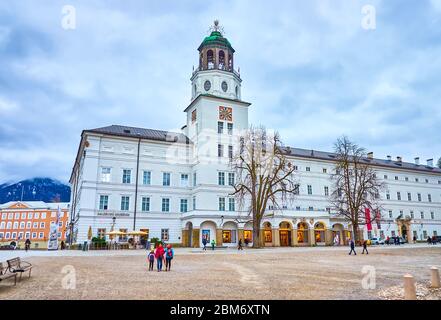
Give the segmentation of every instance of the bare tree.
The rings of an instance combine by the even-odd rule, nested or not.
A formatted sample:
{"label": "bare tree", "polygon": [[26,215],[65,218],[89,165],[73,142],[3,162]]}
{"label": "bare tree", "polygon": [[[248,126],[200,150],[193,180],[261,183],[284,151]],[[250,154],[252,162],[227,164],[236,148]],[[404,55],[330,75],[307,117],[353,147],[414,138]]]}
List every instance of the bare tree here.
{"label": "bare tree", "polygon": [[260,228],[262,219],[266,216],[268,207],[271,206],[276,210],[282,208],[282,205],[293,199],[298,190],[298,185],[294,179],[294,165],[288,160],[278,133],[269,134],[264,127],[251,127],[244,134],[240,136],[239,149],[235,157],[231,160],[231,165],[237,174],[237,178],[234,187],[235,191],[232,193],[238,201],[240,208],[247,207],[248,217],[253,223],[253,247],[260,247],[262,244],[260,237]]}
{"label": "bare tree", "polygon": [[[349,140],[345,135],[337,140],[334,146],[336,158],[335,170],[331,176],[333,187],[330,197],[330,201],[336,211],[335,216],[342,218],[351,223],[352,227],[353,240],[357,243],[359,240],[358,233],[359,227],[366,224],[370,224],[381,219],[381,205],[380,192],[385,189],[385,184],[377,178],[375,171],[371,163],[373,161],[367,157],[365,150]],[[367,209],[371,212],[368,216],[366,213]]]}

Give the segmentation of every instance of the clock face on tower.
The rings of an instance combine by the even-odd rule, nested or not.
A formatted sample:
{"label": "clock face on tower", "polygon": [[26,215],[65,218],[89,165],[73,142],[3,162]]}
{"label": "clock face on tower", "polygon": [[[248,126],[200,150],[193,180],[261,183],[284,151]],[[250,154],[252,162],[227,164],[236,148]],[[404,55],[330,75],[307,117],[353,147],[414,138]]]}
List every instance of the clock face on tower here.
{"label": "clock face on tower", "polygon": [[231,121],[233,120],[232,115],[232,109],[231,107],[227,107],[219,106],[219,118],[220,120]]}
{"label": "clock face on tower", "polygon": [[211,82],[208,80],[206,80],[204,84],[204,87],[205,91],[209,91],[211,87]]}

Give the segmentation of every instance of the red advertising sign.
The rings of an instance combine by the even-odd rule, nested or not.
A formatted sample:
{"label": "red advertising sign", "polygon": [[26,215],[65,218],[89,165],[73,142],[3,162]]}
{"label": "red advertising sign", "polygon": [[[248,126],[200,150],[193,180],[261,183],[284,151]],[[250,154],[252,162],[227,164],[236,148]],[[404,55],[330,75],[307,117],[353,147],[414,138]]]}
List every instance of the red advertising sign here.
{"label": "red advertising sign", "polygon": [[369,231],[373,230],[372,229],[372,227],[370,215],[370,210],[371,209],[367,208],[365,210],[365,218],[368,232]]}

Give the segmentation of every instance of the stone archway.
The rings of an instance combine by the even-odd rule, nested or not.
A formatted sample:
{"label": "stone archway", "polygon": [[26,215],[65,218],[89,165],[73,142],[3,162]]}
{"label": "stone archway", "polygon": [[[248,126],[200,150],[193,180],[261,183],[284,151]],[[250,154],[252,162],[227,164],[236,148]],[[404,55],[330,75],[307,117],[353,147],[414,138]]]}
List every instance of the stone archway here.
{"label": "stone archway", "polygon": [[274,242],[273,239],[273,235],[272,226],[270,222],[264,222],[263,225],[261,232],[262,234],[261,233],[262,242],[263,246],[272,246]]}
{"label": "stone archway", "polygon": [[343,225],[339,223],[335,223],[332,227],[332,241],[333,245],[344,245],[345,243],[345,234],[344,227]]}
{"label": "stone archway", "polygon": [[230,221],[228,221],[223,224],[222,229],[222,243],[228,246],[234,246],[237,244],[238,238],[238,230],[237,223]]}
{"label": "stone archway", "polygon": [[322,222],[317,222],[314,226],[314,243],[318,245],[324,245],[326,242],[326,233],[325,224]]}
{"label": "stone archway", "polygon": [[215,222],[211,221],[203,221],[200,226],[200,230],[199,245],[203,247],[202,240],[205,238],[207,241],[207,245],[209,245],[213,239],[214,241],[215,239],[216,244],[218,244],[217,237],[217,226]]}
{"label": "stone archway", "polygon": [[291,246],[292,244],[292,226],[290,222],[282,221],[279,225],[279,236],[280,246]]}
{"label": "stone archway", "polygon": [[310,243],[309,234],[309,225],[305,222],[299,222],[297,225],[297,244],[300,245],[307,245]]}

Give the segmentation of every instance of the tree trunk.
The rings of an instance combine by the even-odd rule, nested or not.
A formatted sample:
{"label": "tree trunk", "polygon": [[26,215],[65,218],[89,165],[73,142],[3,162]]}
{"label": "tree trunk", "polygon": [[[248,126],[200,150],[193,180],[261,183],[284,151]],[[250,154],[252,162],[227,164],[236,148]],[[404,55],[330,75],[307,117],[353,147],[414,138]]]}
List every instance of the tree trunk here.
{"label": "tree trunk", "polygon": [[353,224],[353,239],[356,246],[358,242],[359,241],[358,228],[358,224],[354,223]]}
{"label": "tree trunk", "polygon": [[254,215],[253,220],[253,248],[259,248],[261,247],[260,230],[260,221],[257,220],[260,220],[256,218],[256,215],[252,214]]}

